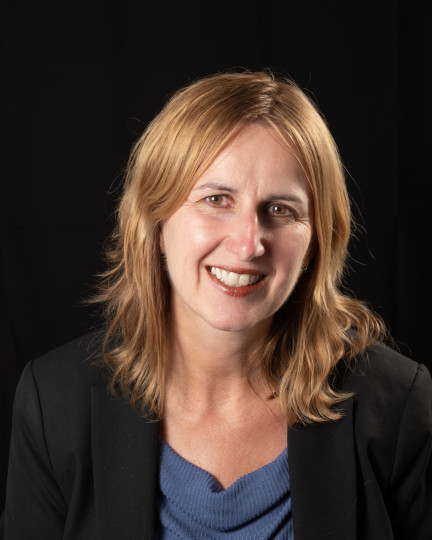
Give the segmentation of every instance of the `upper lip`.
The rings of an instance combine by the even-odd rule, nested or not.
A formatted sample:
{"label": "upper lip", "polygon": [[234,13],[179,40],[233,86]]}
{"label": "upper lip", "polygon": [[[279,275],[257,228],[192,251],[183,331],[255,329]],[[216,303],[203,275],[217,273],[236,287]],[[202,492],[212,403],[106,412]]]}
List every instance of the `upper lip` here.
{"label": "upper lip", "polygon": [[209,264],[205,266],[210,270],[212,268],[218,268],[222,270],[226,270],[228,272],[233,272],[237,274],[259,275],[262,276],[266,275],[265,273],[259,270],[255,269],[251,269],[235,267],[224,265],[220,265],[216,264],[212,265]]}

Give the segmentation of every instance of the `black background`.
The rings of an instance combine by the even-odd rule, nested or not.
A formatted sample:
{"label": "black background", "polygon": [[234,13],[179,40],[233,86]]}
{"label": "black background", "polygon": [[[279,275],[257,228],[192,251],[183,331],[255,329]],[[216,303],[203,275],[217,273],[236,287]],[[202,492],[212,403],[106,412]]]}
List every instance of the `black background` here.
{"label": "black background", "polygon": [[2,499],[9,439],[12,399],[20,372],[27,361],[87,331],[93,321],[91,310],[80,301],[91,293],[95,273],[103,269],[102,242],[113,226],[112,214],[125,161],[135,139],[173,91],[200,76],[237,67],[255,70],[267,67],[289,75],[314,96],[337,141],[348,172],[348,184],[358,228],[352,245],[347,287],[358,297],[369,301],[386,320],[402,352],[432,367],[428,344],[431,277],[429,261],[431,206],[427,188],[430,183],[430,97],[426,83],[430,62],[427,20],[423,3],[391,0],[354,2],[338,1],[197,1],[65,2],[52,4],[26,1],[5,1],[1,13],[2,56],[1,71],[2,188],[0,205],[2,274],[1,301],[1,393],[4,415],[0,485]]}

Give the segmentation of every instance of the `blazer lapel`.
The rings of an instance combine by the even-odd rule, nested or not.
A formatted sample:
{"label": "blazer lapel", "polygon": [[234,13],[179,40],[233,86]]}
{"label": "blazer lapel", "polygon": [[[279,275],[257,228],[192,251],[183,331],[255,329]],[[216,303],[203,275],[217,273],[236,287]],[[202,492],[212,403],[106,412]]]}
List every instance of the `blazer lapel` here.
{"label": "blazer lapel", "polygon": [[91,387],[91,400],[92,408],[91,433],[96,514],[98,537],[104,540],[116,540],[149,539],[154,537],[155,515],[155,498],[158,474],[158,424],[145,419],[137,412],[133,410],[125,400],[111,396],[103,385]]}
{"label": "blazer lapel", "polygon": [[327,540],[355,540],[357,527],[356,502],[356,459],[352,404],[352,400],[347,400],[344,404],[344,416],[341,420],[331,423],[318,423],[305,427],[293,426],[288,429],[288,451],[293,515],[294,537],[298,540],[310,540],[323,537]]}

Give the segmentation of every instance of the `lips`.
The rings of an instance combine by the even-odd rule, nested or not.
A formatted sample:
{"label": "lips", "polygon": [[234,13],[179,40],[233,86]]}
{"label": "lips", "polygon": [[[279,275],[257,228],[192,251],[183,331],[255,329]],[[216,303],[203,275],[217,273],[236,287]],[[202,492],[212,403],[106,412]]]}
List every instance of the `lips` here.
{"label": "lips", "polygon": [[253,270],[244,270],[236,269],[237,271],[214,266],[210,266],[205,268],[209,276],[215,284],[227,294],[238,297],[245,296],[252,293],[262,285],[266,276],[265,275]]}

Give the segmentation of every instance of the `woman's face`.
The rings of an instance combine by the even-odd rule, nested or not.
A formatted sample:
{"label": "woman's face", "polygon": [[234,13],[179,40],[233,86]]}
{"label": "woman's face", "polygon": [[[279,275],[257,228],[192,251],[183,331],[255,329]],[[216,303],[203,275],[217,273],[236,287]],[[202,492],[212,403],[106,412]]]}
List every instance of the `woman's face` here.
{"label": "woman's face", "polygon": [[160,244],[165,255],[172,288],[170,309],[174,322],[180,322],[183,328],[189,325],[205,331],[211,328],[224,331],[239,332],[261,327],[267,328],[273,315],[289,297],[299,277],[303,265],[307,266],[311,257],[311,241],[313,232],[311,195],[307,180],[293,155],[278,140],[270,129],[259,124],[248,124],[225,148],[196,183],[184,203],[162,226]]}

